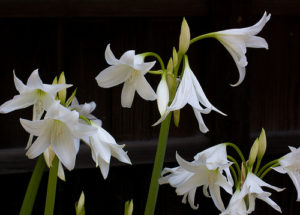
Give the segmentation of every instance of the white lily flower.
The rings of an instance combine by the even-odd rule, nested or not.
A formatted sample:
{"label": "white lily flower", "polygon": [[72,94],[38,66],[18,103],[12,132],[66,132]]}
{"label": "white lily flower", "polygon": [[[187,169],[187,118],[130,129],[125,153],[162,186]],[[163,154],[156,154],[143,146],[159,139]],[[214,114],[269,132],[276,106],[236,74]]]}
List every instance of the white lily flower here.
{"label": "white lily flower", "polygon": [[161,115],[162,116],[163,116],[167,108],[169,101],[169,91],[166,79],[167,78],[163,77],[162,78],[157,88],[157,99],[158,109]]}
{"label": "white lily flower", "polygon": [[269,15],[265,12],[262,18],[254,25],[246,28],[236,29],[232,29],[220,31],[214,33],[214,37],[220,41],[223,45],[229,52],[234,60],[238,68],[239,72],[239,79],[237,83],[231,86],[237,86],[244,80],[245,74],[245,68],[248,64],[247,59],[245,55],[247,50],[246,49],[247,47],[254,48],[263,48],[268,49],[268,45],[265,39],[254,35],[258,34],[262,30],[265,25],[269,20],[271,16],[269,13]]}
{"label": "white lily flower", "polygon": [[[213,106],[209,101],[206,96],[196,77],[192,71],[189,65],[188,60],[186,55],[184,58],[184,63],[185,67],[182,79],[179,85],[174,98],[170,106],[166,110],[165,114],[154,124],[154,126],[162,122],[167,116],[171,111],[178,110],[182,108],[187,104],[191,105],[194,111],[194,113],[198,121],[200,131],[204,133],[209,131],[204,122],[201,114],[208,114],[213,110],[221,114],[226,116],[226,115]],[[201,106],[203,104],[204,108]]]}
{"label": "white lily flower", "polygon": [[68,109],[72,110],[76,110],[80,115],[85,117],[90,120],[92,120],[101,126],[102,126],[102,121],[94,116],[95,115],[91,114],[95,109],[96,107],[96,103],[94,101],[92,102],[81,104],[80,105],[76,97],[75,96],[71,104],[68,108]]}
{"label": "white lily flower", "polygon": [[[28,79],[26,86],[21,80],[16,77],[14,72],[14,80],[15,86],[19,93],[20,94],[15,96],[11,99],[0,106],[0,113],[7,113],[33,105],[33,120],[39,120],[43,114],[45,109],[46,111],[50,105],[55,101],[55,96],[57,92],[64,89],[73,86],[66,84],[59,84],[53,85],[43,84],[38,74],[38,70],[34,70]],[[32,135],[30,135],[26,148],[28,149],[32,142]]]}
{"label": "white lily flower", "polygon": [[222,211],[223,212],[219,215],[245,215],[249,214],[247,210],[247,208],[246,204],[244,200],[244,196],[241,196],[241,194],[239,190],[236,190],[234,194],[233,194],[227,207],[226,210]]}
{"label": "white lily flower", "polygon": [[55,101],[49,108],[43,120],[31,121],[23,119],[20,119],[21,124],[27,132],[37,137],[37,138],[28,150],[26,154],[31,160],[47,150],[49,146],[50,146],[64,166],[71,171],[74,168],[76,156],[79,148],[79,139],[85,137],[93,135],[97,130],[91,126],[85,125],[79,122],[79,116],[78,112],[69,110],[63,106],[59,104],[59,101]]}
{"label": "white lily flower", "polygon": [[102,71],[96,78],[96,80],[99,86],[104,88],[108,88],[124,83],[121,95],[121,103],[122,107],[130,108],[134,99],[135,91],[145,100],[152,100],[152,101],[156,99],[156,95],[154,91],[150,85],[147,81],[144,76],[154,65],[156,61],[152,62],[144,63],[143,57],[139,55],[135,55],[135,50],[130,50],[124,53],[118,61],[115,57],[110,48],[110,44],[108,44],[105,53],[105,58],[107,62],[110,66]]}
{"label": "white lily flower", "polygon": [[[197,187],[203,186],[203,192],[206,197],[211,197],[213,200],[217,208],[221,211],[225,210],[225,209],[220,193],[220,186],[228,193],[232,194],[232,189],[233,183],[232,178],[229,171],[224,171],[230,175],[228,179],[222,175],[223,170],[228,169],[231,164],[227,159],[224,159],[225,154],[227,156],[226,149],[224,154],[222,154],[224,143],[216,146],[202,152],[196,155],[194,161],[188,162],[183,159],[176,153],[176,159],[180,166],[171,169],[166,167],[162,172],[163,177],[159,180],[160,184],[164,184],[169,183],[171,186],[176,187],[176,191],[177,195],[183,195],[183,203],[185,203],[187,197],[190,205],[193,209],[197,209],[198,205],[194,206],[194,200],[195,194]],[[207,189],[209,189],[209,195],[207,190]],[[217,163],[212,163],[215,161]],[[167,173],[171,173],[167,175]]]}
{"label": "white lily flower", "polygon": [[112,156],[116,158],[120,161],[124,163],[131,164],[131,162],[126,152],[122,149],[125,145],[118,145],[113,137],[105,130],[98,124],[96,122],[92,121],[92,127],[96,128],[97,130],[98,131],[91,136],[83,139],[90,146],[92,153],[92,157],[95,162],[97,167],[99,165],[101,172],[105,180],[107,178],[109,170],[109,166],[111,157]]}
{"label": "white lily flower", "polygon": [[241,193],[239,195],[244,196],[248,195],[249,202],[249,206],[247,212],[250,213],[254,211],[255,207],[255,199],[257,198],[263,200],[276,210],[280,212],[281,212],[281,210],[279,206],[272,200],[268,197],[272,194],[271,193],[263,191],[261,187],[267,187],[279,192],[285,189],[282,189],[268,184],[262,180],[254,174],[250,172],[249,172],[242,186]]}
{"label": "white lily flower", "polygon": [[16,88],[20,94],[13,97],[14,98],[6,102],[0,106],[0,113],[7,113],[33,105],[34,105],[33,120],[39,120],[44,110],[47,110],[50,105],[54,102],[56,93],[59,91],[72,86],[68,84],[59,84],[53,85],[43,84],[38,74],[38,70],[34,70],[27,81],[27,85],[23,84],[23,82],[14,75],[14,80]]}
{"label": "white lily flower", "polygon": [[279,160],[280,166],[273,168],[275,170],[283,174],[287,173],[290,177],[293,182],[298,194],[297,199],[297,201],[300,201],[300,147],[297,148],[297,149],[293,147],[289,147],[291,151],[280,159]]}

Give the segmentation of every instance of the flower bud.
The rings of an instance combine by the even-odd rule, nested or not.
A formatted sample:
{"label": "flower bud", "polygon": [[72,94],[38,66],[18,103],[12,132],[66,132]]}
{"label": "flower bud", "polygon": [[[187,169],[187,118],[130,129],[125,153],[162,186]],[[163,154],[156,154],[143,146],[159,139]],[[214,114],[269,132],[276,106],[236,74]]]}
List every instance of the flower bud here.
{"label": "flower bud", "polygon": [[157,88],[157,101],[158,109],[161,115],[162,116],[163,116],[167,108],[169,101],[169,91],[166,79],[166,75],[164,74]]}
{"label": "flower bud", "polygon": [[[61,102],[61,104],[65,104],[66,98],[66,88],[58,92],[58,97]],[[58,84],[66,84],[66,81],[65,76],[63,71],[60,75],[59,79],[58,80]]]}
{"label": "flower bud", "polygon": [[84,215],[85,213],[85,208],[84,206],[85,202],[85,198],[83,190],[82,192],[78,201],[78,202],[75,203],[76,215]]}
{"label": "flower bud", "polygon": [[133,199],[130,201],[126,201],[125,204],[125,210],[124,214],[127,215],[132,215],[133,209]]}
{"label": "flower bud", "polygon": [[180,109],[176,110],[173,111],[174,123],[177,128],[179,126],[180,116]]}
{"label": "flower bud", "polygon": [[258,159],[262,159],[262,157],[263,157],[266,150],[267,144],[265,132],[265,131],[262,127],[262,131],[261,132],[258,141],[259,139],[259,144],[258,153],[257,155]]}
{"label": "flower bud", "polygon": [[177,67],[176,66],[178,62],[178,55],[175,47],[173,47],[173,67]]}
{"label": "flower bud", "polygon": [[251,148],[249,156],[248,165],[249,169],[251,170],[254,163],[255,163],[258,151],[259,145],[259,141],[260,140],[256,139]]}
{"label": "flower bud", "polygon": [[190,43],[190,32],[189,27],[185,19],[185,17],[182,22],[181,29],[181,31],[179,41],[179,51],[181,54],[185,54],[187,51],[189,47]]}

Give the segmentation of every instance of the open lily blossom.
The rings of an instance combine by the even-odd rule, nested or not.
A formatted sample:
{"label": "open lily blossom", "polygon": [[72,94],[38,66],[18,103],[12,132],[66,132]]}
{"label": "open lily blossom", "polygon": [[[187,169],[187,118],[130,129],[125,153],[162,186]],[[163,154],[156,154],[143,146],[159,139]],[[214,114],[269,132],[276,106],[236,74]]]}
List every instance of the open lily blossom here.
{"label": "open lily blossom", "polygon": [[[196,77],[192,71],[189,65],[187,56],[185,56],[184,61],[185,66],[183,76],[181,80],[177,90],[174,98],[170,106],[166,110],[164,114],[154,125],[154,126],[162,122],[167,116],[171,111],[178,110],[182,108],[187,104],[191,105],[194,111],[194,113],[198,121],[200,131],[204,133],[209,131],[205,124],[201,114],[208,114],[213,110],[223,115],[226,115],[213,106],[209,101],[206,96]],[[204,108],[201,106],[203,104]]]}
{"label": "open lily blossom", "polygon": [[241,195],[240,190],[236,190],[234,194],[233,194],[227,207],[226,210],[222,211],[223,212],[219,215],[245,215],[249,214],[247,208],[246,204],[244,200],[244,196]]}
{"label": "open lily blossom", "polygon": [[[197,187],[204,186],[203,188],[204,196],[211,197],[213,201],[217,208],[221,211],[225,210],[225,209],[220,193],[220,186],[228,193],[232,194],[232,188],[233,184],[231,174],[229,180],[222,174],[223,170],[228,168],[231,164],[228,160],[224,163],[221,161],[224,160],[220,153],[209,153],[215,150],[213,148],[212,150],[196,155],[197,160],[191,161],[193,162],[188,162],[183,159],[176,153],[176,159],[180,166],[172,169],[166,168],[162,173],[163,177],[159,180],[161,184],[169,183],[171,186],[176,187],[176,191],[177,195],[183,195],[184,197],[183,202],[185,202],[187,197],[190,204],[193,209],[197,209],[199,207],[194,205],[194,200],[195,194]],[[207,155],[209,154],[214,158],[207,163]],[[209,163],[213,160],[217,161],[216,162],[214,167]],[[207,190],[207,189],[209,189],[209,195]],[[231,173],[228,171],[229,175]],[[171,173],[167,175],[167,173]]]}
{"label": "open lily blossom", "polygon": [[248,213],[254,212],[255,208],[255,199],[257,198],[263,200],[276,210],[280,212],[281,212],[281,210],[279,206],[272,200],[268,197],[272,194],[271,193],[263,191],[264,190],[260,187],[267,187],[272,189],[278,192],[280,192],[285,189],[283,189],[279,188],[266,183],[254,174],[250,172],[249,171],[246,178],[244,183],[243,183],[240,195],[242,196],[246,196],[247,195],[249,200]]}
{"label": "open lily blossom", "polygon": [[214,37],[220,41],[223,45],[229,52],[234,60],[238,68],[239,72],[239,79],[237,83],[231,86],[237,86],[242,83],[245,77],[245,72],[246,72],[245,68],[248,64],[247,59],[245,55],[247,50],[246,49],[247,47],[254,48],[263,48],[268,49],[268,45],[265,39],[254,35],[258,34],[262,30],[265,25],[270,19],[271,15],[265,12],[262,18],[254,25],[246,28],[236,29],[232,29],[220,31],[214,33]]}
{"label": "open lily blossom", "polygon": [[31,121],[23,119],[20,119],[21,124],[27,132],[37,137],[37,138],[27,151],[26,155],[31,159],[36,157],[47,150],[49,146],[50,146],[64,166],[71,171],[74,168],[76,156],[79,148],[79,139],[84,137],[93,135],[97,130],[91,126],[85,125],[79,122],[79,115],[77,111],[71,111],[63,106],[59,104],[59,101],[55,101],[49,108],[43,120]]}
{"label": "open lily blossom", "polygon": [[287,173],[293,182],[298,194],[297,199],[297,201],[300,201],[300,147],[297,148],[297,149],[293,147],[289,147],[291,151],[292,152],[290,152],[281,158],[279,160],[280,166],[273,168],[276,171],[284,174]]}
{"label": "open lily blossom", "polygon": [[68,108],[71,110],[76,110],[80,115],[85,117],[89,120],[92,120],[101,126],[102,125],[102,121],[94,116],[95,115],[91,114],[95,109],[96,107],[96,103],[94,101],[92,102],[81,104],[80,105],[76,97],[74,97],[71,104]]}
{"label": "open lily blossom", "polygon": [[121,103],[122,107],[130,108],[132,105],[135,93],[135,90],[144,100],[152,100],[152,101],[156,99],[156,95],[154,91],[144,76],[150,69],[154,66],[155,62],[149,62],[145,63],[142,56],[136,55],[134,50],[130,50],[124,53],[118,61],[115,57],[110,48],[110,44],[108,44],[105,53],[105,58],[107,62],[110,66],[102,71],[96,78],[96,80],[99,86],[104,88],[108,88],[124,83],[121,95]]}
{"label": "open lily blossom", "polygon": [[39,120],[45,109],[46,111],[50,105],[54,102],[56,93],[59,91],[72,86],[68,84],[58,84],[54,85],[44,84],[39,77],[38,70],[34,70],[30,76],[28,80],[26,85],[19,79],[18,79],[14,73],[14,80],[15,86],[19,93],[19,95],[14,96],[14,98],[6,102],[0,106],[0,113],[7,113],[16,110],[28,107],[29,106],[34,105],[33,120]]}
{"label": "open lily blossom", "polygon": [[127,154],[128,153],[123,150],[124,145],[118,145],[113,137],[104,129],[100,125],[93,121],[92,120],[91,125],[91,126],[97,129],[96,133],[89,137],[83,138],[84,141],[90,146],[92,153],[92,157],[95,162],[97,167],[99,165],[101,172],[105,180],[107,178],[109,170],[109,166],[111,157],[112,156],[116,158],[120,161],[124,163],[131,164],[131,162]]}

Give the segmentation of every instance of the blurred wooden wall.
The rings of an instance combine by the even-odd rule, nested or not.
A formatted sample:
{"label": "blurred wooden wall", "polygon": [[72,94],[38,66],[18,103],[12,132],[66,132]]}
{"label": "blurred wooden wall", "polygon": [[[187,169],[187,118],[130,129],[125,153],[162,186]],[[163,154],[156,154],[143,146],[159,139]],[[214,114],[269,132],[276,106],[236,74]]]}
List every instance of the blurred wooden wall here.
{"label": "blurred wooden wall", "polygon": [[[86,193],[87,214],[122,214],[123,202],[131,197],[135,199],[135,214],[142,214],[149,182],[159,128],[151,126],[159,117],[155,102],[146,102],[136,95],[131,109],[120,108],[121,86],[108,89],[99,89],[94,77],[107,66],[104,57],[105,48],[109,42],[113,51],[118,59],[126,50],[133,49],[138,53],[152,51],[160,54],[166,64],[171,55],[173,46],[177,47],[182,17],[186,17],[190,27],[192,37],[209,32],[232,28],[247,27],[257,22],[265,11],[272,14],[271,19],[259,35],[268,40],[269,50],[259,49],[247,49],[248,64],[245,81],[239,86],[234,88],[229,85],[238,81],[238,71],[234,62],[224,47],[215,40],[211,39],[194,44],[189,51],[190,64],[208,98],[217,108],[226,113],[227,117],[214,113],[203,116],[210,132],[204,135],[200,133],[191,108],[187,106],[181,112],[180,128],[172,125],[166,158],[170,167],[175,166],[174,157],[176,150],[189,161],[200,150],[221,142],[230,141],[238,144],[247,155],[253,140],[259,133],[262,127],[266,129],[268,140],[268,158],[274,158],[288,152],[288,146],[300,146],[300,5],[300,0],[279,1],[275,0],[232,0],[228,1],[206,0],[169,1],[107,0],[34,0],[22,1],[1,0],[0,5],[0,67],[1,71],[0,104],[12,98],[17,92],[14,87],[13,78],[13,69],[19,78],[25,82],[34,69],[39,68],[41,79],[48,84],[62,71],[66,73],[67,82],[77,87],[77,98],[82,103],[92,101],[98,103],[94,114],[103,121],[103,127],[113,135],[119,144],[126,144],[126,149],[133,162],[133,166],[124,166],[114,160],[108,179],[104,182],[99,170],[94,168],[88,147],[82,146],[76,163],[77,169],[67,173],[67,183],[59,183],[56,214],[73,214],[73,206],[83,188]],[[0,115],[0,134],[2,138],[0,146],[0,181],[3,187],[1,199],[7,214],[16,214],[19,208],[35,161],[26,159],[24,149],[28,136],[19,123],[19,118],[31,119],[31,108]],[[157,214],[207,214],[218,214],[211,200],[203,197],[199,188],[196,202],[200,203],[200,211],[195,211],[180,203],[182,198],[176,196],[174,189],[166,186],[161,186]],[[283,182],[288,189],[282,193],[272,195],[274,199],[282,208],[284,214],[295,215],[300,209],[300,205],[295,203],[296,192],[288,177],[270,174],[265,180],[281,187]],[[270,207],[257,201],[258,211],[254,214],[277,214]],[[41,190],[34,213],[42,214],[45,195]],[[147,78],[155,89],[160,79],[147,74]],[[47,184],[46,173],[42,183]]]}

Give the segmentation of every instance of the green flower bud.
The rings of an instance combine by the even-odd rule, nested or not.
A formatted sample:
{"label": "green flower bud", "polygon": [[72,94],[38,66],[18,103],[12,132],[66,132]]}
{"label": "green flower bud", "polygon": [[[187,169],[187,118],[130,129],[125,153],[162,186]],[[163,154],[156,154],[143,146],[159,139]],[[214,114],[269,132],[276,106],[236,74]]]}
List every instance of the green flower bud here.
{"label": "green flower bud", "polygon": [[259,145],[259,141],[260,140],[256,139],[251,148],[249,156],[248,165],[248,166],[251,172],[254,163],[255,163],[258,151]]}
{"label": "green flower bud", "polygon": [[187,51],[189,47],[190,43],[190,32],[188,24],[185,19],[185,17],[182,22],[181,29],[181,31],[179,39],[179,51],[181,54],[185,54]]}
{"label": "green flower bud", "polygon": [[259,144],[258,153],[257,155],[258,159],[262,159],[262,158],[264,155],[266,150],[267,144],[265,132],[265,131],[262,127],[262,131],[261,132],[258,141],[259,139]]}
{"label": "green flower bud", "polygon": [[85,215],[85,208],[84,206],[85,202],[85,198],[83,190],[82,192],[78,201],[78,202],[75,203],[75,205],[76,215]]}
{"label": "green flower bud", "polygon": [[[61,104],[65,104],[67,91],[66,92],[66,88],[58,92],[58,97],[61,102]],[[58,84],[66,84],[66,81],[65,76],[63,71],[60,75],[59,79],[58,80]]]}

